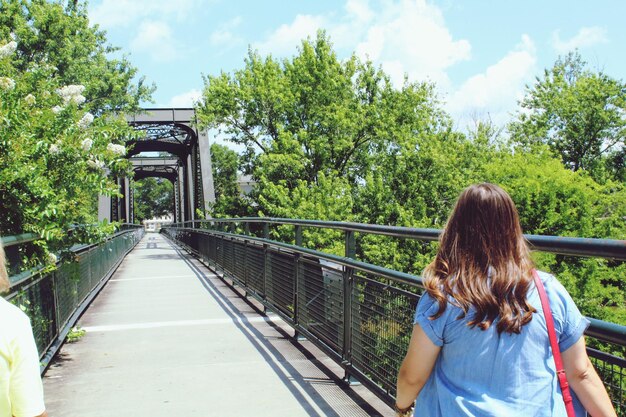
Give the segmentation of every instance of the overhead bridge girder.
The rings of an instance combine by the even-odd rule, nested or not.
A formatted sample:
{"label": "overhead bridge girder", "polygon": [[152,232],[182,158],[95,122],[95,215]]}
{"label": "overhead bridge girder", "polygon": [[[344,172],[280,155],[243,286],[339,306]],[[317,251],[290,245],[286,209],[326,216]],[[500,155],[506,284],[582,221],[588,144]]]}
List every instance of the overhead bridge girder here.
{"label": "overhead bridge girder", "polygon": [[178,177],[179,165],[179,159],[175,158],[145,158],[135,157],[130,159],[133,165],[134,177],[132,178],[136,181],[146,178],[152,177],[168,179],[171,183],[176,183]]}
{"label": "overhead bridge girder", "polygon": [[[209,141],[207,133],[197,129],[195,110],[190,108],[162,109],[142,109],[138,114],[127,117],[128,124],[141,133],[140,137],[126,141],[127,157],[133,162],[134,180],[152,177],[165,178],[174,183],[176,199],[176,206],[174,216],[176,221],[195,220],[196,210],[205,213],[215,200]],[[101,198],[99,209],[100,219],[133,221],[133,208],[128,206],[128,202],[132,200],[132,187],[129,187],[127,180],[118,181],[122,195],[122,203],[115,198],[109,199],[108,208],[106,199]],[[139,157],[137,155],[154,152],[170,154],[169,158]]]}

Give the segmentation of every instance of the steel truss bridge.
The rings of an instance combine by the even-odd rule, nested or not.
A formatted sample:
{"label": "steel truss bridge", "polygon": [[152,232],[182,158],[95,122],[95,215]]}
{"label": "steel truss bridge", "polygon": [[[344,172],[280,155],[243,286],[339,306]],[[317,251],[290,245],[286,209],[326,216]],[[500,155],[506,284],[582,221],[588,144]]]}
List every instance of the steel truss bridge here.
{"label": "steel truss bridge", "polygon": [[115,178],[122,197],[111,197],[101,196],[99,203],[99,220],[134,222],[134,201],[132,182],[151,177],[163,178],[173,183],[175,200],[174,221],[191,221],[195,219],[197,211],[204,213],[215,200],[209,140],[207,133],[197,128],[195,110],[190,108],[157,108],[142,110],[139,114],[127,117],[129,125],[140,133],[139,139],[126,140],[127,156],[133,164],[133,178]]}

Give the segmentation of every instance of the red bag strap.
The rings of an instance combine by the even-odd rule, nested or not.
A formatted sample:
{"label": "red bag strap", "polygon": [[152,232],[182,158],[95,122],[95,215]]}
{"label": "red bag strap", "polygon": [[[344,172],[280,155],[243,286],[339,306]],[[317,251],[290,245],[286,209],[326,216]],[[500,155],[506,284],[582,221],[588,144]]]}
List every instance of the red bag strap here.
{"label": "red bag strap", "polygon": [[536,270],[532,270],[535,283],[541,302],[542,307],[544,314],[548,332],[550,343],[552,350],[558,378],[562,393],[568,417],[575,417],[575,413],[572,398],[562,362],[561,353],[558,345],[553,318],[550,307],[548,297],[543,284]]}

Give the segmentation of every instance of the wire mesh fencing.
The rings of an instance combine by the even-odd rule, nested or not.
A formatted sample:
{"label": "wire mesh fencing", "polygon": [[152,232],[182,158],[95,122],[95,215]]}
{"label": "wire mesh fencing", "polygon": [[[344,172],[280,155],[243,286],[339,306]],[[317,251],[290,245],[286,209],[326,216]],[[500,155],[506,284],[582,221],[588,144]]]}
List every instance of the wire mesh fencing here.
{"label": "wire mesh fencing", "polygon": [[[346,257],[340,257],[294,245],[268,240],[267,227],[263,227],[263,237],[226,233],[223,226],[216,230],[172,226],[163,230],[165,234],[232,280],[243,286],[248,293],[276,312],[294,327],[297,333],[305,336],[342,365],[346,372],[346,378],[355,377],[390,403],[394,400],[397,373],[408,347],[416,305],[422,292],[421,281],[416,277],[352,259],[350,251],[355,246],[350,241],[349,227],[346,227]],[[626,327],[593,319],[587,337],[590,345],[589,354],[608,390],[619,416],[626,417],[626,380],[625,375]],[[361,234],[368,225],[356,225]],[[424,236],[436,235],[432,230],[425,230]],[[596,255],[602,253],[602,248],[594,250]]]}
{"label": "wire mesh fencing", "polygon": [[78,309],[86,307],[86,302],[106,280],[125,256],[140,240],[144,232],[144,228],[135,228],[117,233],[101,243],[83,247],[74,252],[74,261],[60,263],[56,269],[51,271],[38,268],[28,274],[24,274],[18,281],[13,283],[9,293],[5,298],[20,308],[29,316],[38,349],[45,365],[52,355],[51,348],[60,346],[77,316]]}

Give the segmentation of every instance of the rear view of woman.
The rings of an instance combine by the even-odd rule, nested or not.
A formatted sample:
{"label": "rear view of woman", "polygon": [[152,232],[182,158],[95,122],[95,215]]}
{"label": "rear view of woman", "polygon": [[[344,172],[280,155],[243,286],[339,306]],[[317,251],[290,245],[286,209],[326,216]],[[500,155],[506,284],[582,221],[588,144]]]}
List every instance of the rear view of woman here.
{"label": "rear view of woman", "polygon": [[[43,399],[43,390],[40,375],[39,358],[29,319],[20,309],[8,302],[0,296],[0,417],[47,417]],[[5,256],[4,251],[0,242],[0,293],[3,293],[10,288],[5,264]]]}
{"label": "rear view of woman", "polygon": [[[533,278],[533,267],[514,203],[505,191],[493,184],[479,184],[467,188],[460,196],[440,239],[440,247],[435,259],[424,271],[426,291],[418,303],[410,345],[398,375],[396,406],[397,416],[410,416],[414,400],[416,417],[435,416],[450,417],[463,416],[538,416],[567,416],[557,377],[544,314]],[[566,375],[573,393],[576,416],[584,416],[586,409],[593,417],[616,416],[605,388],[587,356],[583,334],[588,324],[560,283],[550,274],[538,272],[547,293]]]}

